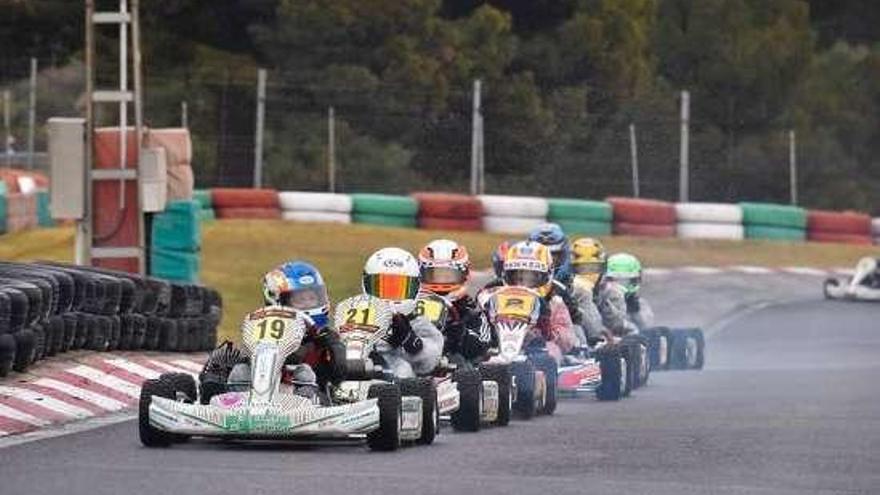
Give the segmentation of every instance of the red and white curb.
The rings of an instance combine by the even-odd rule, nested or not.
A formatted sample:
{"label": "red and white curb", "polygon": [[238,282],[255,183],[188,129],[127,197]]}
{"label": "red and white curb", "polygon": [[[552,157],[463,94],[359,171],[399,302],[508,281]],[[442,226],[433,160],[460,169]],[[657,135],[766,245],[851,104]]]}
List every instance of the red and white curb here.
{"label": "red and white curb", "polygon": [[154,378],[165,372],[182,372],[196,376],[201,369],[205,354],[122,353],[118,354],[94,353],[84,353],[71,359],[43,361],[23,374],[13,374],[0,382],[0,438],[76,421],[94,418],[126,410],[136,406],[143,381]]}
{"label": "red and white curb", "polygon": [[685,266],[665,268],[645,268],[644,273],[648,276],[664,276],[677,274],[702,275],[741,274],[750,275],[791,275],[821,277],[846,276],[851,276],[855,270],[848,268],[819,269],[810,267],[793,266],[787,267],[769,267],[742,265],[717,267],[705,266]]}

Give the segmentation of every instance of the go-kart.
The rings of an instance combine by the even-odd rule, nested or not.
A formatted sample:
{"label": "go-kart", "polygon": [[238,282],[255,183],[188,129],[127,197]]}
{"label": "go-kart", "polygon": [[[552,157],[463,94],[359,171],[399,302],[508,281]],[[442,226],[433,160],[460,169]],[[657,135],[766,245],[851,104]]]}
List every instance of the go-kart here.
{"label": "go-kart", "polygon": [[[450,380],[456,384],[459,395],[457,403],[446,406],[441,399],[440,411],[441,419],[449,421],[456,431],[478,431],[483,423],[506,426],[510,419],[512,396],[510,372],[506,364],[480,364],[476,367],[471,363],[465,362],[449,363],[448,357],[444,357],[444,365],[437,368],[435,380],[442,384]],[[426,318],[440,330],[444,331],[449,315],[449,301],[442,296],[431,292],[423,291],[416,300],[415,314]]]}
{"label": "go-kart", "polygon": [[397,447],[401,418],[401,396],[396,385],[380,382],[371,385],[362,398],[338,405],[324,405],[317,397],[298,394],[296,386],[287,379],[285,360],[300,347],[306,331],[306,322],[290,309],[276,306],[265,308],[250,314],[241,329],[242,348],[237,357],[249,363],[247,380],[234,387],[226,387],[224,383],[206,382],[199,387],[189,374],[169,373],[144,383],[141,390],[138,414],[140,440],[146,447],[163,447],[187,440],[192,436],[247,440],[284,440],[318,443],[338,441],[365,440],[372,449],[386,450]]}
{"label": "go-kart", "polygon": [[[335,312],[340,338],[346,349],[347,379],[331,389],[330,394],[334,403],[359,403],[375,394],[375,386],[387,391],[389,403],[395,403],[400,410],[399,438],[384,437],[375,441],[383,448],[390,451],[402,442],[413,442],[426,445],[432,443],[438,431],[440,416],[443,411],[458,409],[459,393],[455,383],[450,380],[436,380],[430,376],[417,378],[408,365],[406,374],[395,374],[377,349],[389,331],[392,321],[393,309],[386,301],[367,295],[360,295],[346,299],[338,304]],[[379,396],[379,405],[384,404]]]}
{"label": "go-kart", "polygon": [[488,359],[486,366],[507,366],[512,377],[513,401],[513,410],[525,419],[530,419],[537,414],[553,414],[557,404],[557,382],[558,370],[556,360],[547,352],[543,337],[539,335],[537,325],[540,312],[540,296],[534,291],[524,287],[503,286],[481,295],[481,302],[489,322],[496,330],[499,346],[497,353]]}
{"label": "go-kart", "polygon": [[590,339],[589,346],[577,350],[576,354],[563,356],[563,363],[559,366],[558,383],[559,394],[567,396],[575,396],[585,393],[594,393],[598,399],[603,401],[618,400],[629,395],[636,383],[641,383],[640,373],[645,367],[641,359],[643,346],[640,341],[627,338],[607,340],[603,338]]}
{"label": "go-kart", "polygon": [[878,260],[871,257],[865,257],[858,262],[853,276],[846,280],[842,280],[835,278],[829,278],[824,281],[823,290],[825,298],[835,300],[841,300],[875,302],[880,301],[880,275],[878,275]]}

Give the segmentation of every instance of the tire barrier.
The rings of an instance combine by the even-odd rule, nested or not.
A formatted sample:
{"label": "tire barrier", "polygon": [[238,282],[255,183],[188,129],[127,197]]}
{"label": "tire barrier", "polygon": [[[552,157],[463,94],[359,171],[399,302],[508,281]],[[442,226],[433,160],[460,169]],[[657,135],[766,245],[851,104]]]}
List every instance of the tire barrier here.
{"label": "tire barrier", "polygon": [[555,222],[570,236],[574,235],[595,236],[610,236],[612,233],[612,223],[600,221],[569,219],[565,218],[559,219],[551,219],[549,220]]}
{"label": "tire barrier", "polygon": [[213,208],[213,204],[210,190],[200,189],[202,190],[194,190],[193,195],[193,200],[197,201],[200,206],[199,217],[201,221],[212,221],[216,219],[216,216]]}
{"label": "tire barrier", "polygon": [[6,194],[6,232],[16,232],[38,227],[37,204],[37,194],[11,193]]}
{"label": "tire barrier", "polygon": [[345,224],[351,223],[352,200],[350,196],[341,194],[309,192],[281,192],[278,197],[282,211],[282,219],[292,221],[340,223]]}
{"label": "tire barrier", "polygon": [[676,213],[675,206],[671,203],[662,201],[631,198],[611,197],[606,199],[611,205],[613,213],[613,232],[616,234],[655,237],[674,237],[676,230]]}
{"label": "tire barrier", "polygon": [[272,219],[277,220],[281,219],[281,212],[278,208],[248,207],[227,207],[225,208],[219,208],[215,209],[215,215],[217,219]]}
{"label": "tire barrier", "polygon": [[271,189],[215,188],[211,190],[211,200],[214,207],[216,218],[221,219],[281,219],[279,204],[278,193]]}
{"label": "tire barrier", "polygon": [[200,205],[198,201],[177,200],[168,203],[164,212],[153,215],[151,224],[150,275],[164,279],[190,283],[198,281],[201,267],[201,230]]}
{"label": "tire barrier", "polygon": [[873,218],[872,221],[872,232],[874,243],[880,245],[880,218]]}
{"label": "tire barrier", "polygon": [[187,352],[209,350],[214,347],[222,310],[222,298],[216,290],[199,285],[178,283],[103,269],[47,262],[31,264],[0,262],[0,376],[5,376],[11,369],[22,373],[38,360],[72,350],[87,349],[99,351],[144,349]]}
{"label": "tire barrier", "polygon": [[745,237],[744,227],[740,224],[734,224],[702,222],[686,222],[677,224],[676,231],[678,237],[686,239],[708,239],[731,240],[741,240]]}
{"label": "tire barrier", "polygon": [[588,221],[610,223],[613,219],[613,213],[611,205],[606,202],[572,199],[548,199],[548,219],[555,222],[571,220]]}
{"label": "tire barrier", "polygon": [[417,226],[416,218],[419,206],[414,198],[407,196],[401,196],[363,193],[351,195],[352,205],[352,219],[354,223],[360,223],[396,227],[413,228]]}
{"label": "tire barrier", "polygon": [[675,207],[677,222],[677,236],[681,238],[694,239],[716,239],[739,240],[743,239],[745,234],[742,223],[743,213],[742,208],[738,205],[714,203],[677,203]]}
{"label": "tire barrier", "polygon": [[703,223],[736,224],[742,225],[743,221],[743,210],[740,205],[719,203],[675,203],[676,219],[678,223],[692,222]]}
{"label": "tire barrier", "polygon": [[480,219],[483,214],[482,205],[479,199],[475,197],[461,194],[420,192],[411,194],[418,204],[418,216],[423,217],[453,219]]}
{"label": "tire barrier", "polygon": [[838,212],[811,210],[807,214],[807,240],[821,242],[835,242],[851,244],[869,244],[873,243],[871,217],[865,214],[850,212]]}
{"label": "tire barrier", "polygon": [[311,222],[330,223],[347,224],[351,223],[352,219],[350,213],[345,213],[329,211],[282,211],[282,219],[288,221]]}
{"label": "tire barrier", "polygon": [[543,198],[520,196],[483,195],[478,197],[482,207],[483,215],[482,219],[483,223],[482,229],[487,232],[495,233],[526,234],[541,224],[545,222],[549,208],[548,201]]}
{"label": "tire barrier", "polygon": [[806,231],[802,229],[790,227],[784,227],[760,225],[744,225],[745,233],[745,238],[750,239],[801,242],[806,240]]}
{"label": "tire barrier", "polygon": [[493,233],[527,234],[535,228],[545,222],[545,218],[527,217],[497,216],[491,216],[487,215],[482,218],[482,230],[486,232]]}
{"label": "tire barrier", "polygon": [[647,224],[642,224],[623,222],[615,222],[613,225],[613,233],[616,235],[623,235],[649,237],[674,237],[676,234],[676,224],[667,225]]}
{"label": "tire barrier", "polygon": [[807,213],[801,208],[793,206],[764,203],[754,203],[744,202],[740,204],[743,211],[743,224],[745,228],[746,238],[757,239],[792,241],[802,241],[806,239]]}

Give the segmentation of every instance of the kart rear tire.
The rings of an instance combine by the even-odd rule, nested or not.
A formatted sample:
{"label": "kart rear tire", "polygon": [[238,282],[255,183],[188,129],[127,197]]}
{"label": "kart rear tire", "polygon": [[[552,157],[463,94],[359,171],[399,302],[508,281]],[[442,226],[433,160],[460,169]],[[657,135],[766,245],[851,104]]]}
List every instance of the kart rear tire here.
{"label": "kart rear tire", "polygon": [[832,294],[831,287],[835,287],[835,288],[840,286],[840,281],[835,278],[827,278],[823,283],[823,294],[826,299],[833,300],[838,298]]}
{"label": "kart rear tire", "polygon": [[705,359],[705,339],[702,329],[694,328],[689,330],[690,338],[693,338],[696,348],[696,353],[693,364],[689,369],[700,370],[703,368]]}
{"label": "kart rear tire", "polygon": [[546,353],[541,353],[530,356],[530,358],[534,364],[536,369],[541,370],[545,376],[545,383],[546,391],[544,403],[541,408],[540,413],[548,415],[553,415],[557,407],[558,397],[558,366],[554,358]]}
{"label": "kart rear tire", "polygon": [[616,401],[621,399],[625,395],[624,390],[625,384],[621,382],[625,379],[624,371],[626,367],[622,366],[621,357],[621,352],[619,348],[615,346],[607,346],[596,350],[596,357],[600,365],[601,377],[601,383],[596,390],[596,396],[599,401]]}
{"label": "kart rear tire", "polygon": [[[670,346],[670,368],[679,370],[694,369],[702,369],[704,364],[705,340],[701,329],[675,329],[671,331]],[[689,349],[689,342],[693,342],[693,347]],[[689,356],[689,350],[691,351],[691,356]]]}
{"label": "kart rear tire", "polygon": [[498,411],[496,419],[493,424],[497,426],[507,426],[510,422],[513,403],[513,393],[511,371],[509,365],[497,364],[480,365],[480,371],[483,378],[487,380],[494,381],[498,386]]}
{"label": "kart rear tire", "polygon": [[380,427],[367,434],[367,444],[370,449],[376,451],[393,451],[398,449],[400,445],[400,437],[402,401],[400,388],[394,384],[381,383],[372,385],[368,392],[368,397],[377,399],[380,415]]}
{"label": "kart rear tire", "polygon": [[537,401],[535,396],[536,378],[536,371],[532,362],[528,361],[513,363],[511,366],[511,373],[515,379],[516,392],[514,405],[514,409],[521,418],[527,420],[533,418],[537,412]]}
{"label": "kart rear tire", "polygon": [[650,361],[648,350],[650,342],[644,335],[634,334],[624,337],[623,342],[632,348],[631,352],[636,355],[635,364],[635,374],[633,384],[633,388],[638,388],[647,384],[649,380],[651,370]]}
{"label": "kart rear tire", "polygon": [[668,368],[669,360],[669,346],[670,332],[668,328],[662,327],[647,329],[641,333],[648,339],[648,357],[651,371],[660,370],[664,370]]}
{"label": "kart rear tire", "polygon": [[421,434],[416,443],[423,445],[430,445],[434,441],[439,429],[439,411],[437,405],[437,393],[435,384],[431,378],[416,378],[410,379],[400,380],[400,391],[402,396],[416,396],[420,398],[422,402],[422,423]]}
{"label": "kart rear tire", "polygon": [[479,431],[481,426],[482,406],[483,398],[482,377],[480,372],[476,370],[464,369],[458,369],[453,376],[453,380],[457,385],[460,396],[460,405],[458,410],[452,413],[451,418],[451,424],[456,431],[469,432],[475,432]]}
{"label": "kart rear tire", "polygon": [[139,437],[142,444],[147,447],[169,447],[175,440],[173,435],[169,433],[158,429],[149,424],[149,406],[153,396],[157,396],[172,399],[175,397],[175,393],[169,381],[157,379],[150,379],[143,382],[139,400],[138,413]]}
{"label": "kart rear tire", "polygon": [[624,396],[627,398],[636,387],[636,383],[638,372],[638,363],[637,361],[639,353],[634,344],[621,342],[615,346],[619,348],[625,363],[625,370],[624,368],[625,378]]}

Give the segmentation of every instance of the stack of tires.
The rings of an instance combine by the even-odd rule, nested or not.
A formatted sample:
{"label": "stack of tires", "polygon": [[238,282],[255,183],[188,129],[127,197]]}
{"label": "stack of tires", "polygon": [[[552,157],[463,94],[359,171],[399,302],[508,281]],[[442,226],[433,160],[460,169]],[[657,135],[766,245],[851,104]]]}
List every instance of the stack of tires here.
{"label": "stack of tires", "polygon": [[222,301],[218,292],[206,287],[190,284],[180,284],[113,271],[53,263],[25,264],[0,262],[0,376],[4,376],[11,370],[22,372],[38,360],[71,350],[88,349],[97,351],[128,350],[198,351],[211,349],[215,344],[222,308]]}
{"label": "stack of tires", "polygon": [[211,192],[210,190],[202,189],[193,190],[193,199],[200,205],[199,214],[200,221],[212,221],[216,219],[216,216],[213,207]]}
{"label": "stack of tires", "polygon": [[38,227],[37,202],[37,194],[11,193],[6,194],[6,232],[16,232]]}
{"label": "stack of tires", "polygon": [[757,239],[787,241],[803,241],[806,237],[807,216],[805,210],[794,206],[763,203],[754,203],[744,202],[740,204],[743,214],[743,221],[745,237],[749,239]]}
{"label": "stack of tires", "polygon": [[190,283],[198,281],[201,267],[201,221],[200,216],[201,206],[199,202],[179,200],[168,202],[165,211],[153,215],[151,229],[150,274],[163,279]]}
{"label": "stack of tires", "polygon": [[838,212],[814,210],[809,210],[807,217],[807,237],[809,241],[868,245],[872,244],[872,221],[869,215],[855,212]]}
{"label": "stack of tires", "polygon": [[277,191],[270,189],[222,188],[213,188],[211,192],[211,199],[217,219],[281,219]]}
{"label": "stack of tires", "polygon": [[549,199],[548,220],[557,223],[569,235],[575,234],[597,236],[605,236],[612,234],[612,224],[613,214],[611,205],[607,202],[571,199]]}
{"label": "stack of tires", "polygon": [[674,237],[676,233],[676,213],[674,204],[662,201],[632,198],[611,197],[606,200],[611,204],[613,212],[613,231],[615,235],[626,235],[650,237]]}
{"label": "stack of tires", "polygon": [[280,192],[279,201],[282,212],[282,219],[292,221],[337,223],[344,224],[351,223],[352,199],[347,195],[342,194],[311,192]]}
{"label": "stack of tires", "polygon": [[51,227],[55,226],[55,222],[51,215],[50,204],[50,195],[48,190],[40,190],[36,192],[37,212],[37,223],[39,227]]}
{"label": "stack of tires", "polygon": [[711,239],[742,240],[744,236],[744,228],[742,224],[743,213],[740,205],[717,203],[677,203],[675,206],[677,222],[677,234],[679,238],[692,239]]}
{"label": "stack of tires", "polygon": [[880,245],[880,218],[873,218],[872,221],[872,232],[874,244]]}
{"label": "stack of tires", "polygon": [[527,234],[536,227],[545,222],[549,208],[548,201],[543,198],[520,196],[483,195],[478,197],[482,207],[483,215],[482,219],[483,231],[494,233]]}
{"label": "stack of tires", "polygon": [[482,204],[479,199],[473,196],[449,193],[439,193],[421,192],[411,195],[418,203],[418,226],[423,229],[438,230],[479,231],[483,229],[483,211]]}
{"label": "stack of tires", "polygon": [[352,222],[357,223],[395,227],[414,228],[417,224],[416,218],[418,211],[418,204],[415,199],[405,196],[360,193],[351,195],[352,207]]}

